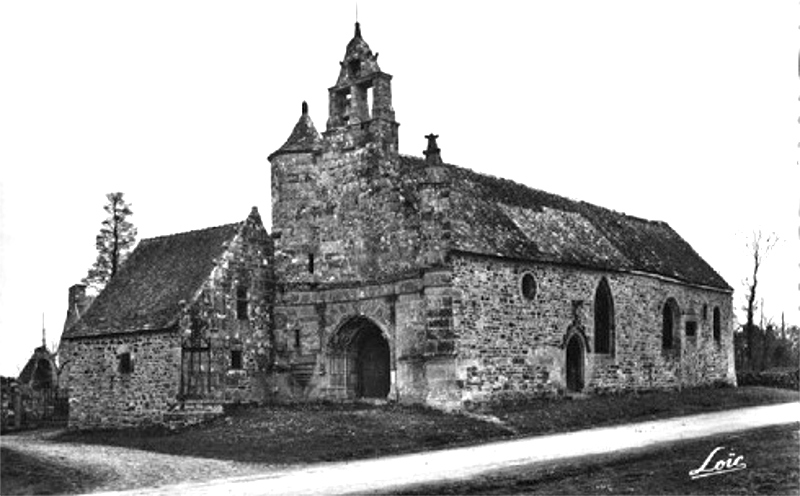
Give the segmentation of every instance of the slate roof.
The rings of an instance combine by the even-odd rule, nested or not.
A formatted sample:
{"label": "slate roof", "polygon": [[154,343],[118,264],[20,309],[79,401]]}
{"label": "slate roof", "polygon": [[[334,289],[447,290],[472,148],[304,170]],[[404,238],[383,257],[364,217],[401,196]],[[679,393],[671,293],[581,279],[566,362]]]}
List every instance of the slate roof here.
{"label": "slate roof", "polygon": [[38,367],[39,361],[44,359],[50,363],[51,368],[49,371],[51,382],[54,382],[52,376],[55,371],[52,369],[53,365],[53,358],[51,353],[43,345],[35,349],[33,354],[29,359],[17,379],[18,383],[23,384],[30,384],[34,378],[34,374]]}
{"label": "slate roof", "polygon": [[[477,254],[574,265],[603,270],[638,272],[664,276],[688,283],[712,287],[728,291],[733,289],[666,223],[638,218],[584,202],[580,202],[518,184],[512,181],[478,173],[465,168],[444,164],[450,178],[452,240],[454,249]],[[401,156],[403,169],[425,168],[425,160],[417,157]]]}
{"label": "slate roof", "polygon": [[77,323],[65,332],[64,337],[86,336],[149,330],[168,329],[178,321],[181,309],[179,303],[183,300],[189,303],[196,292],[210,275],[218,257],[222,255],[228,243],[237,233],[241,223],[235,223],[216,227],[142,240],[118,272]]}
{"label": "slate roof", "polygon": [[316,129],[308,113],[308,107],[306,102],[302,103],[302,113],[300,118],[296,124],[286,142],[277,150],[268,157],[269,161],[275,156],[286,153],[308,152],[312,152],[320,147],[322,138]]}

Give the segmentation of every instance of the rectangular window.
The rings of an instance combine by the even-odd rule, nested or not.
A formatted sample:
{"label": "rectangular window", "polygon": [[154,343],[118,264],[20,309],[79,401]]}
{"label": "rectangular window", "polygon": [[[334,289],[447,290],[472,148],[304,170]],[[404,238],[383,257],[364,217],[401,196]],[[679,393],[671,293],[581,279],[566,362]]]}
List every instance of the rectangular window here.
{"label": "rectangular window", "polygon": [[239,286],[237,289],[237,319],[242,320],[248,320],[248,295],[247,288],[243,286]]}
{"label": "rectangular window", "polygon": [[686,336],[689,337],[694,337],[696,334],[697,326],[697,322],[693,321],[687,321],[686,324]]}
{"label": "rectangular window", "polygon": [[301,344],[301,331],[300,329],[296,329],[294,339],[295,337],[295,342],[294,344],[295,348],[300,348]]}
{"label": "rectangular window", "polygon": [[131,374],[133,371],[133,364],[130,352],[126,352],[117,356],[119,361],[118,366],[119,373],[124,374]]}
{"label": "rectangular window", "polygon": [[234,370],[241,370],[243,367],[243,357],[242,350],[231,350],[231,357],[230,368]]}
{"label": "rectangular window", "polygon": [[315,254],[312,253],[308,254],[308,272],[313,275],[315,269],[314,264],[314,255]]}

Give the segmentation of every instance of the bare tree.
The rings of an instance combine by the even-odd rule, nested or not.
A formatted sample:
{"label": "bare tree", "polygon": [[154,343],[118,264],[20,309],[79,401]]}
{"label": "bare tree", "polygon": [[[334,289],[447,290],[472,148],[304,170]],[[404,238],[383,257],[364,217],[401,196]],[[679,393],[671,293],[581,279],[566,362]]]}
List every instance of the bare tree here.
{"label": "bare tree", "polygon": [[744,330],[746,339],[747,351],[746,357],[749,365],[751,365],[753,360],[754,342],[755,333],[754,314],[757,308],[756,297],[757,297],[758,275],[759,270],[768,252],[774,247],[778,240],[778,236],[773,233],[769,234],[765,239],[761,231],[755,231],[747,245],[748,251],[752,257],[753,265],[753,269],[752,276],[747,277],[744,282],[747,292],[747,303],[746,310],[747,319]]}

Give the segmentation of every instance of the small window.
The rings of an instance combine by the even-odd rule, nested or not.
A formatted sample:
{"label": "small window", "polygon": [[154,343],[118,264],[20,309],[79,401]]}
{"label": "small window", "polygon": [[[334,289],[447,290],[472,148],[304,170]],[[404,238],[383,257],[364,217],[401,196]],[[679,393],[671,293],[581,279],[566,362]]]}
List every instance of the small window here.
{"label": "small window", "polygon": [[242,320],[248,320],[248,292],[246,287],[242,285],[237,287],[237,319]]}
{"label": "small window", "polygon": [[707,321],[708,317],[708,305],[706,304],[703,305],[702,315],[703,321]]}
{"label": "small window", "polygon": [[687,321],[686,324],[685,330],[687,338],[688,337],[692,337],[696,336],[697,326],[697,322],[695,321]]}
{"label": "small window", "polygon": [[529,300],[533,300],[536,296],[537,288],[536,282],[534,276],[530,273],[525,273],[521,280],[521,292],[524,297]]}
{"label": "small window", "polygon": [[134,368],[132,358],[130,352],[124,352],[118,356],[118,367],[119,373],[124,374],[129,374],[133,373]]}
{"label": "small window", "polygon": [[231,350],[231,354],[230,369],[235,370],[241,370],[243,367],[243,357],[242,350]]}
{"label": "small window", "polygon": [[296,329],[294,333],[294,344],[295,348],[300,348],[301,346],[301,331],[300,329]]}
{"label": "small window", "polygon": [[307,266],[309,275],[314,273],[315,265],[314,253],[309,253],[308,256],[308,266]]}
{"label": "small window", "polygon": [[713,337],[716,342],[720,342],[721,338],[721,318],[720,309],[716,306],[713,311],[713,322],[712,326],[713,332]]}

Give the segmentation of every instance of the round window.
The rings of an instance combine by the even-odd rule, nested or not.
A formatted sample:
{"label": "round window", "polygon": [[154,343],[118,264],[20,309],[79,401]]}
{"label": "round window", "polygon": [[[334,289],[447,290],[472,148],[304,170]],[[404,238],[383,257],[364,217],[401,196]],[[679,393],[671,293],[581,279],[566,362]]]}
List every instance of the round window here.
{"label": "round window", "polygon": [[530,273],[526,273],[522,276],[521,283],[521,291],[523,296],[528,299],[531,300],[535,298],[537,290],[536,283],[534,276]]}

